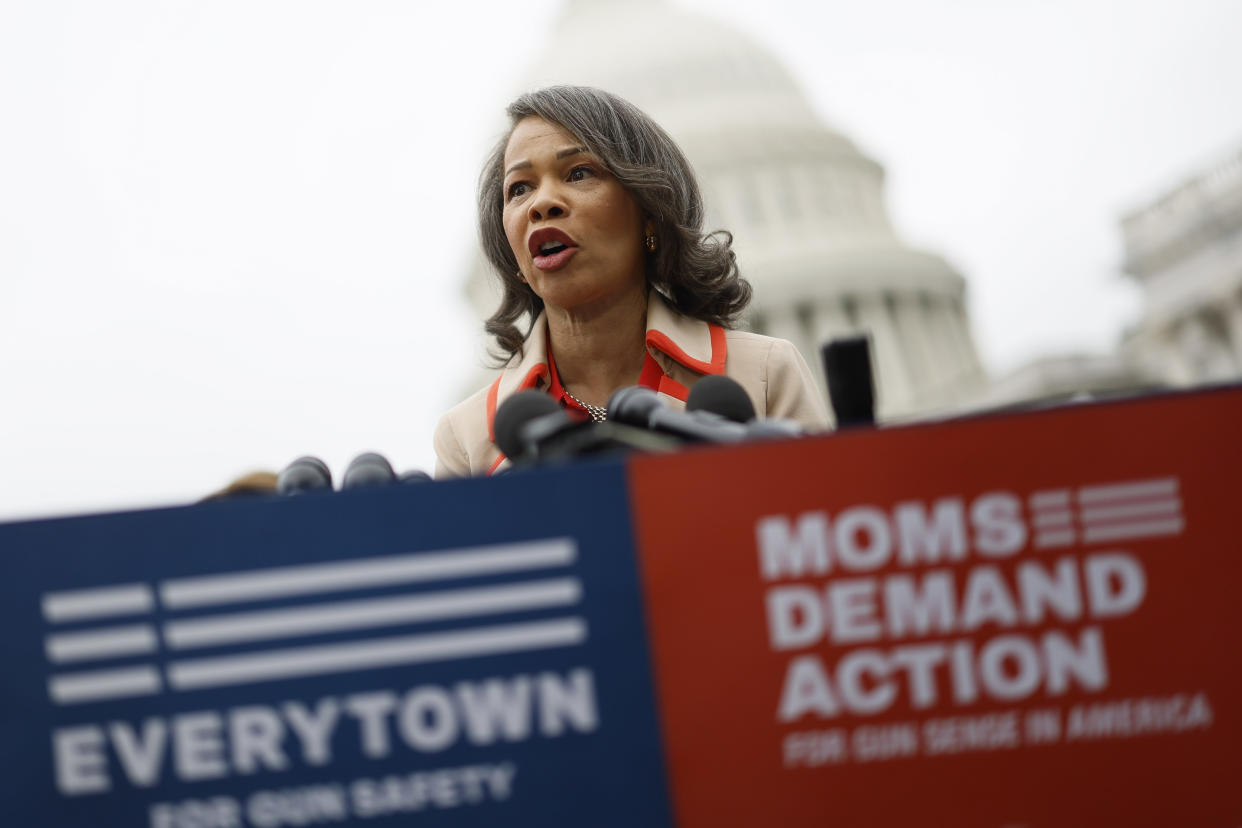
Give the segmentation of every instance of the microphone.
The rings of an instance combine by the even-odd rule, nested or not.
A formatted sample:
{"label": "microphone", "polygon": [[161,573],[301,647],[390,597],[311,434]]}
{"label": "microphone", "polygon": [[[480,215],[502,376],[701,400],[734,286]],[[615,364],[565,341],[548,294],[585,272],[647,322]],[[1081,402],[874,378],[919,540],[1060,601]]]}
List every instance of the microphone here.
{"label": "microphone", "polygon": [[[430,481],[431,477],[424,472],[416,470],[407,471],[398,477],[387,459],[379,453],[367,452],[356,456],[348,466],[341,480],[340,491],[386,485],[394,483],[417,483]],[[329,467],[319,458],[312,456],[303,456],[290,463],[275,479],[275,493],[282,495],[293,495],[316,491],[333,491],[333,485]]]}
{"label": "microphone", "polygon": [[277,493],[283,495],[292,495],[321,490],[332,491],[331,473],[327,465],[317,457],[303,456],[290,463],[277,477],[276,488]]}
{"label": "microphone", "polygon": [[341,489],[345,490],[390,484],[396,480],[396,475],[389,461],[380,454],[373,452],[366,452],[355,457],[348,466],[341,481]]}
{"label": "microphone", "polygon": [[515,463],[537,455],[539,444],[553,435],[576,426],[565,411],[548,395],[540,391],[531,389],[517,393],[508,398],[497,410],[492,423],[497,447]]}
{"label": "microphone", "polygon": [[825,371],[829,396],[839,429],[857,426],[873,426],[875,422],[875,388],[867,336],[833,339],[820,348]]}
{"label": "microphone", "polygon": [[621,388],[613,394],[608,403],[608,415],[610,420],[647,429],[672,436],[687,442],[712,443],[737,443],[745,440],[747,436],[746,427],[709,411],[677,412],[665,407],[654,390],[640,386]]}
{"label": "microphone", "polygon": [[724,375],[711,375],[702,378],[691,387],[687,400],[687,411],[710,413],[721,416],[730,421],[746,425],[747,439],[787,439],[805,436],[805,430],[796,422],[780,419],[758,419],[752,401],[741,384]]}
{"label": "microphone", "polygon": [[745,424],[755,419],[756,413],[751,399],[739,383],[724,375],[709,375],[698,380],[690,389],[686,402],[686,412],[704,411],[718,415],[732,422]]}
{"label": "microphone", "polygon": [[493,421],[496,446],[517,466],[569,460],[585,456],[625,451],[671,451],[682,441],[614,422],[575,422],[564,409],[545,393],[533,389],[514,394],[499,406]]}

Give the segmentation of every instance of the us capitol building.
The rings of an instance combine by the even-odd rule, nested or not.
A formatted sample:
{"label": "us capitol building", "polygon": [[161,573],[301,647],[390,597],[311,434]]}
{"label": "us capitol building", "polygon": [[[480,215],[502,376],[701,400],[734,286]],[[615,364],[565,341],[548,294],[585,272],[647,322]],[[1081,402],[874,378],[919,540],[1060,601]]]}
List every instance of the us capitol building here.
{"label": "us capitol building", "polygon": [[[669,131],[693,163],[706,199],[708,228],[733,231],[740,269],[756,290],[748,322],[751,330],[788,339],[798,347],[823,386],[818,345],[838,336],[867,333],[872,341],[879,418],[889,419],[1129,391],[1239,377],[1242,363],[1242,155],[1123,220],[1128,272],[1144,287],[1146,314],[1113,355],[1040,359],[1003,378],[989,379],[982,369],[970,331],[963,277],[936,253],[906,246],[894,230],[885,205],[884,168],[840,132],[819,119],[781,62],[731,26],[660,0],[569,0],[550,39],[558,45],[527,71],[511,92],[560,83],[597,86],[633,101]],[[498,304],[497,288],[480,254],[469,273],[466,293],[482,319]]]}
{"label": "us capitol building", "polygon": [[1226,159],[1201,171],[1148,205],[1124,216],[1121,223],[1125,250],[1125,272],[1142,286],[1144,299],[1144,315],[1123,339],[1122,352],[1143,370],[1175,386],[1236,380],[1242,375],[1242,150]]}

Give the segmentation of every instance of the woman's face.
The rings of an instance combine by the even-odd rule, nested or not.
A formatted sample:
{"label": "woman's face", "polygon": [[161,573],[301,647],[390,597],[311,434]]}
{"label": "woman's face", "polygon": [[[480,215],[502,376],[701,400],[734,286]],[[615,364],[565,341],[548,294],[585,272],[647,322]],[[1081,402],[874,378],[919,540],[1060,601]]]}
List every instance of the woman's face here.
{"label": "woman's face", "polygon": [[643,238],[649,227],[635,198],[578,141],[553,124],[532,115],[519,122],[511,134],[504,153],[503,223],[507,239],[518,263],[521,275],[549,308],[582,313],[599,311],[645,290]]}

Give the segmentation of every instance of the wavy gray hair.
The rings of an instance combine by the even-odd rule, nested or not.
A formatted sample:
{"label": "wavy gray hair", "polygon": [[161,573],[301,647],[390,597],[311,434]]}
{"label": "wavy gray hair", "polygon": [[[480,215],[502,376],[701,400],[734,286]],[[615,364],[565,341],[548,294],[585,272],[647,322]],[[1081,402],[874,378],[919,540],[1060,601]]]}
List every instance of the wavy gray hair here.
{"label": "wavy gray hair", "polygon": [[479,180],[478,201],[479,234],[483,251],[504,285],[501,304],[484,326],[495,339],[500,351],[492,354],[501,365],[521,353],[525,336],[515,324],[524,314],[530,317],[527,332],[543,307],[543,301],[518,277],[518,265],[503,228],[503,157],[511,130],[525,117],[536,116],[560,127],[584,145],[633,196],[644,213],[656,223],[659,248],[646,256],[646,279],[687,316],[726,326],[734,324],[751,299],[751,285],[738,273],[731,234],[725,231],[703,232],[704,210],[701,194],[690,163],[670,136],[647,115],[626,100],[596,88],[557,85],[524,94],[507,106],[511,128],[488,156]]}

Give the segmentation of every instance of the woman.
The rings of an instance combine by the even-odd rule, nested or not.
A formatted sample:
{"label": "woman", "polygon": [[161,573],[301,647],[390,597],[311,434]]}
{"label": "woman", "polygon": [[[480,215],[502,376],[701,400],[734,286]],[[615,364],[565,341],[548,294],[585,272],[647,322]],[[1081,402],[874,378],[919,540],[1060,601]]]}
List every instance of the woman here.
{"label": "woman", "polygon": [[[492,420],[498,406],[514,392],[540,388],[578,416],[604,419],[607,400],[619,388],[640,384],[656,390],[672,407],[683,407],[690,386],[705,374],[724,374],[743,384],[759,416],[793,419],[812,429],[826,427],[826,413],[805,362],[789,342],[730,329],[750,300],[751,288],[738,274],[728,233],[703,234],[703,203],[689,163],[669,135],[636,107],[609,93],[587,87],[552,87],[521,96],[507,109],[512,129],[487,160],[479,186],[479,228],[484,251],[501,279],[505,295],[485,327],[495,337],[504,370],[495,381],[446,413],[436,429],[437,477],[492,473],[507,462],[493,443]],[[524,335],[516,324],[525,318],[532,320]]]}

